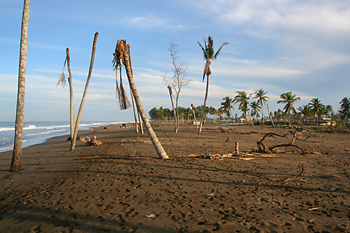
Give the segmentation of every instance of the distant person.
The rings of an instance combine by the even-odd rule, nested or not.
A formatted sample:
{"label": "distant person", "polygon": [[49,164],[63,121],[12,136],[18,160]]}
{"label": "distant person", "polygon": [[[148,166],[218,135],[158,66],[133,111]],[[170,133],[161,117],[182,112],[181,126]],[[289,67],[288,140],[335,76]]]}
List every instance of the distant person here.
{"label": "distant person", "polygon": [[120,124],[120,128],[122,128],[122,124]]}
{"label": "distant person", "polygon": [[125,123],[123,123],[122,127],[123,125],[123,128],[126,128],[127,127]]}

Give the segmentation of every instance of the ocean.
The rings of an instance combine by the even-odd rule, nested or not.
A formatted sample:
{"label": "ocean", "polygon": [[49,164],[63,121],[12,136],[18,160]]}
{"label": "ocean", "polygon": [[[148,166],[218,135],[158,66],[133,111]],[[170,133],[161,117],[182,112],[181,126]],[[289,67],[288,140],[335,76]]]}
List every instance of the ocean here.
{"label": "ocean", "polygon": [[[70,136],[70,126],[69,122],[24,122],[23,135],[23,141],[22,148],[37,144],[43,143],[48,139],[54,137],[65,135]],[[15,126],[15,122],[0,122],[0,152],[3,152],[13,150]],[[119,124],[122,122],[110,122],[106,121],[104,122],[80,122],[79,126],[79,130],[83,130],[90,129],[96,127],[113,124]]]}

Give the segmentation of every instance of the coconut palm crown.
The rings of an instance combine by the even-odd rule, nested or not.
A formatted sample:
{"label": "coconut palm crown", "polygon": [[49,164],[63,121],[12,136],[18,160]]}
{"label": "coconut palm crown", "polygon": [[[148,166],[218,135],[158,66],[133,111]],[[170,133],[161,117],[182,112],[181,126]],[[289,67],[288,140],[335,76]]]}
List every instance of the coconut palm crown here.
{"label": "coconut palm crown", "polygon": [[280,95],[281,100],[280,100],[276,103],[285,103],[284,109],[283,107],[285,113],[288,113],[289,126],[291,127],[290,118],[290,112],[292,111],[294,114],[296,111],[293,105],[297,100],[301,100],[300,97],[295,96],[297,95],[292,95],[292,92],[287,92]]}

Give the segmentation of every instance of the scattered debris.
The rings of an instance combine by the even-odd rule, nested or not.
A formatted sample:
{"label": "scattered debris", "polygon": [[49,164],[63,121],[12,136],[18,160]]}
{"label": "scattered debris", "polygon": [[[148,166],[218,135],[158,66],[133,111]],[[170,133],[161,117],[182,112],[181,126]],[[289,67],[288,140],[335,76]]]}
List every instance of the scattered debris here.
{"label": "scattered debris", "polygon": [[86,160],[103,159],[116,159],[133,160],[143,160],[152,159],[148,157],[126,157],[110,156],[94,156],[92,157],[79,157],[79,160]]}
{"label": "scattered debris", "polygon": [[85,143],[87,144],[85,145],[92,146],[97,146],[102,145],[102,142],[97,140],[96,141],[96,137],[95,134],[91,140],[87,135],[86,139],[84,138],[80,138],[81,141]]}
{"label": "scattered debris", "polygon": [[94,133],[95,131],[96,130],[91,130],[90,133]]}
{"label": "scattered debris", "polygon": [[[127,140],[122,140],[122,143],[139,143],[152,144],[152,141],[147,140],[149,141],[147,141],[139,139],[137,140],[125,139]],[[162,143],[161,144],[166,145],[175,144],[179,144],[177,143],[173,143],[175,142],[169,143],[160,142]]]}
{"label": "scattered debris", "polygon": [[312,211],[320,209],[320,207],[313,207],[315,208],[310,208],[309,211]]}
{"label": "scattered debris", "polygon": [[227,142],[231,142],[231,138],[227,138],[226,141]]}
{"label": "scattered debris", "polygon": [[153,218],[157,217],[153,214],[149,214],[151,215],[145,215],[145,217],[149,218]]}
{"label": "scattered debris", "polygon": [[110,129],[108,127],[104,127],[104,129]]}

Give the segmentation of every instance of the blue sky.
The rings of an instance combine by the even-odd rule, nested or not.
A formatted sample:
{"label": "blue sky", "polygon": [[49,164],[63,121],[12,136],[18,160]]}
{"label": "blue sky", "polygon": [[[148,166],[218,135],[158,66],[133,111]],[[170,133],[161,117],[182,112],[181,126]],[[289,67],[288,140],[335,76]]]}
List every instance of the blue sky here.
{"label": "blue sky", "polygon": [[[62,71],[66,48],[70,48],[75,110],[78,111],[88,72],[94,33],[99,31],[94,67],[81,120],[98,121],[132,121],[132,109],[120,111],[115,92],[115,76],[111,63],[116,41],[125,38],[130,45],[135,80],[144,108],[148,112],[152,107],[171,107],[166,87],[160,76],[172,77],[171,61],[168,49],[171,42],[178,45],[179,59],[187,64],[187,79],[191,80],[190,84],[184,88],[180,96],[180,105],[186,107],[203,104],[205,85],[201,80],[204,64],[202,52],[196,41],[203,42],[203,37],[213,36],[215,50],[224,42],[230,43],[223,47],[221,55],[212,64],[209,94],[207,105],[219,108],[223,97],[229,96],[233,99],[237,91],[244,90],[250,93],[262,88],[268,92],[270,111],[284,107],[278,102],[280,94],[290,91],[301,98],[296,107],[309,103],[312,98],[318,97],[324,105],[332,105],[335,111],[339,109],[339,102],[344,97],[350,97],[350,65],[350,2],[343,0],[244,0],[219,0],[215,1],[205,0],[150,1],[140,0],[123,1],[71,0],[52,1],[32,0],[30,9],[25,104],[25,121],[48,121],[69,120],[69,88],[56,85]],[[14,121],[16,104],[19,48],[23,0],[0,0],[0,108],[1,112],[0,121]]]}

